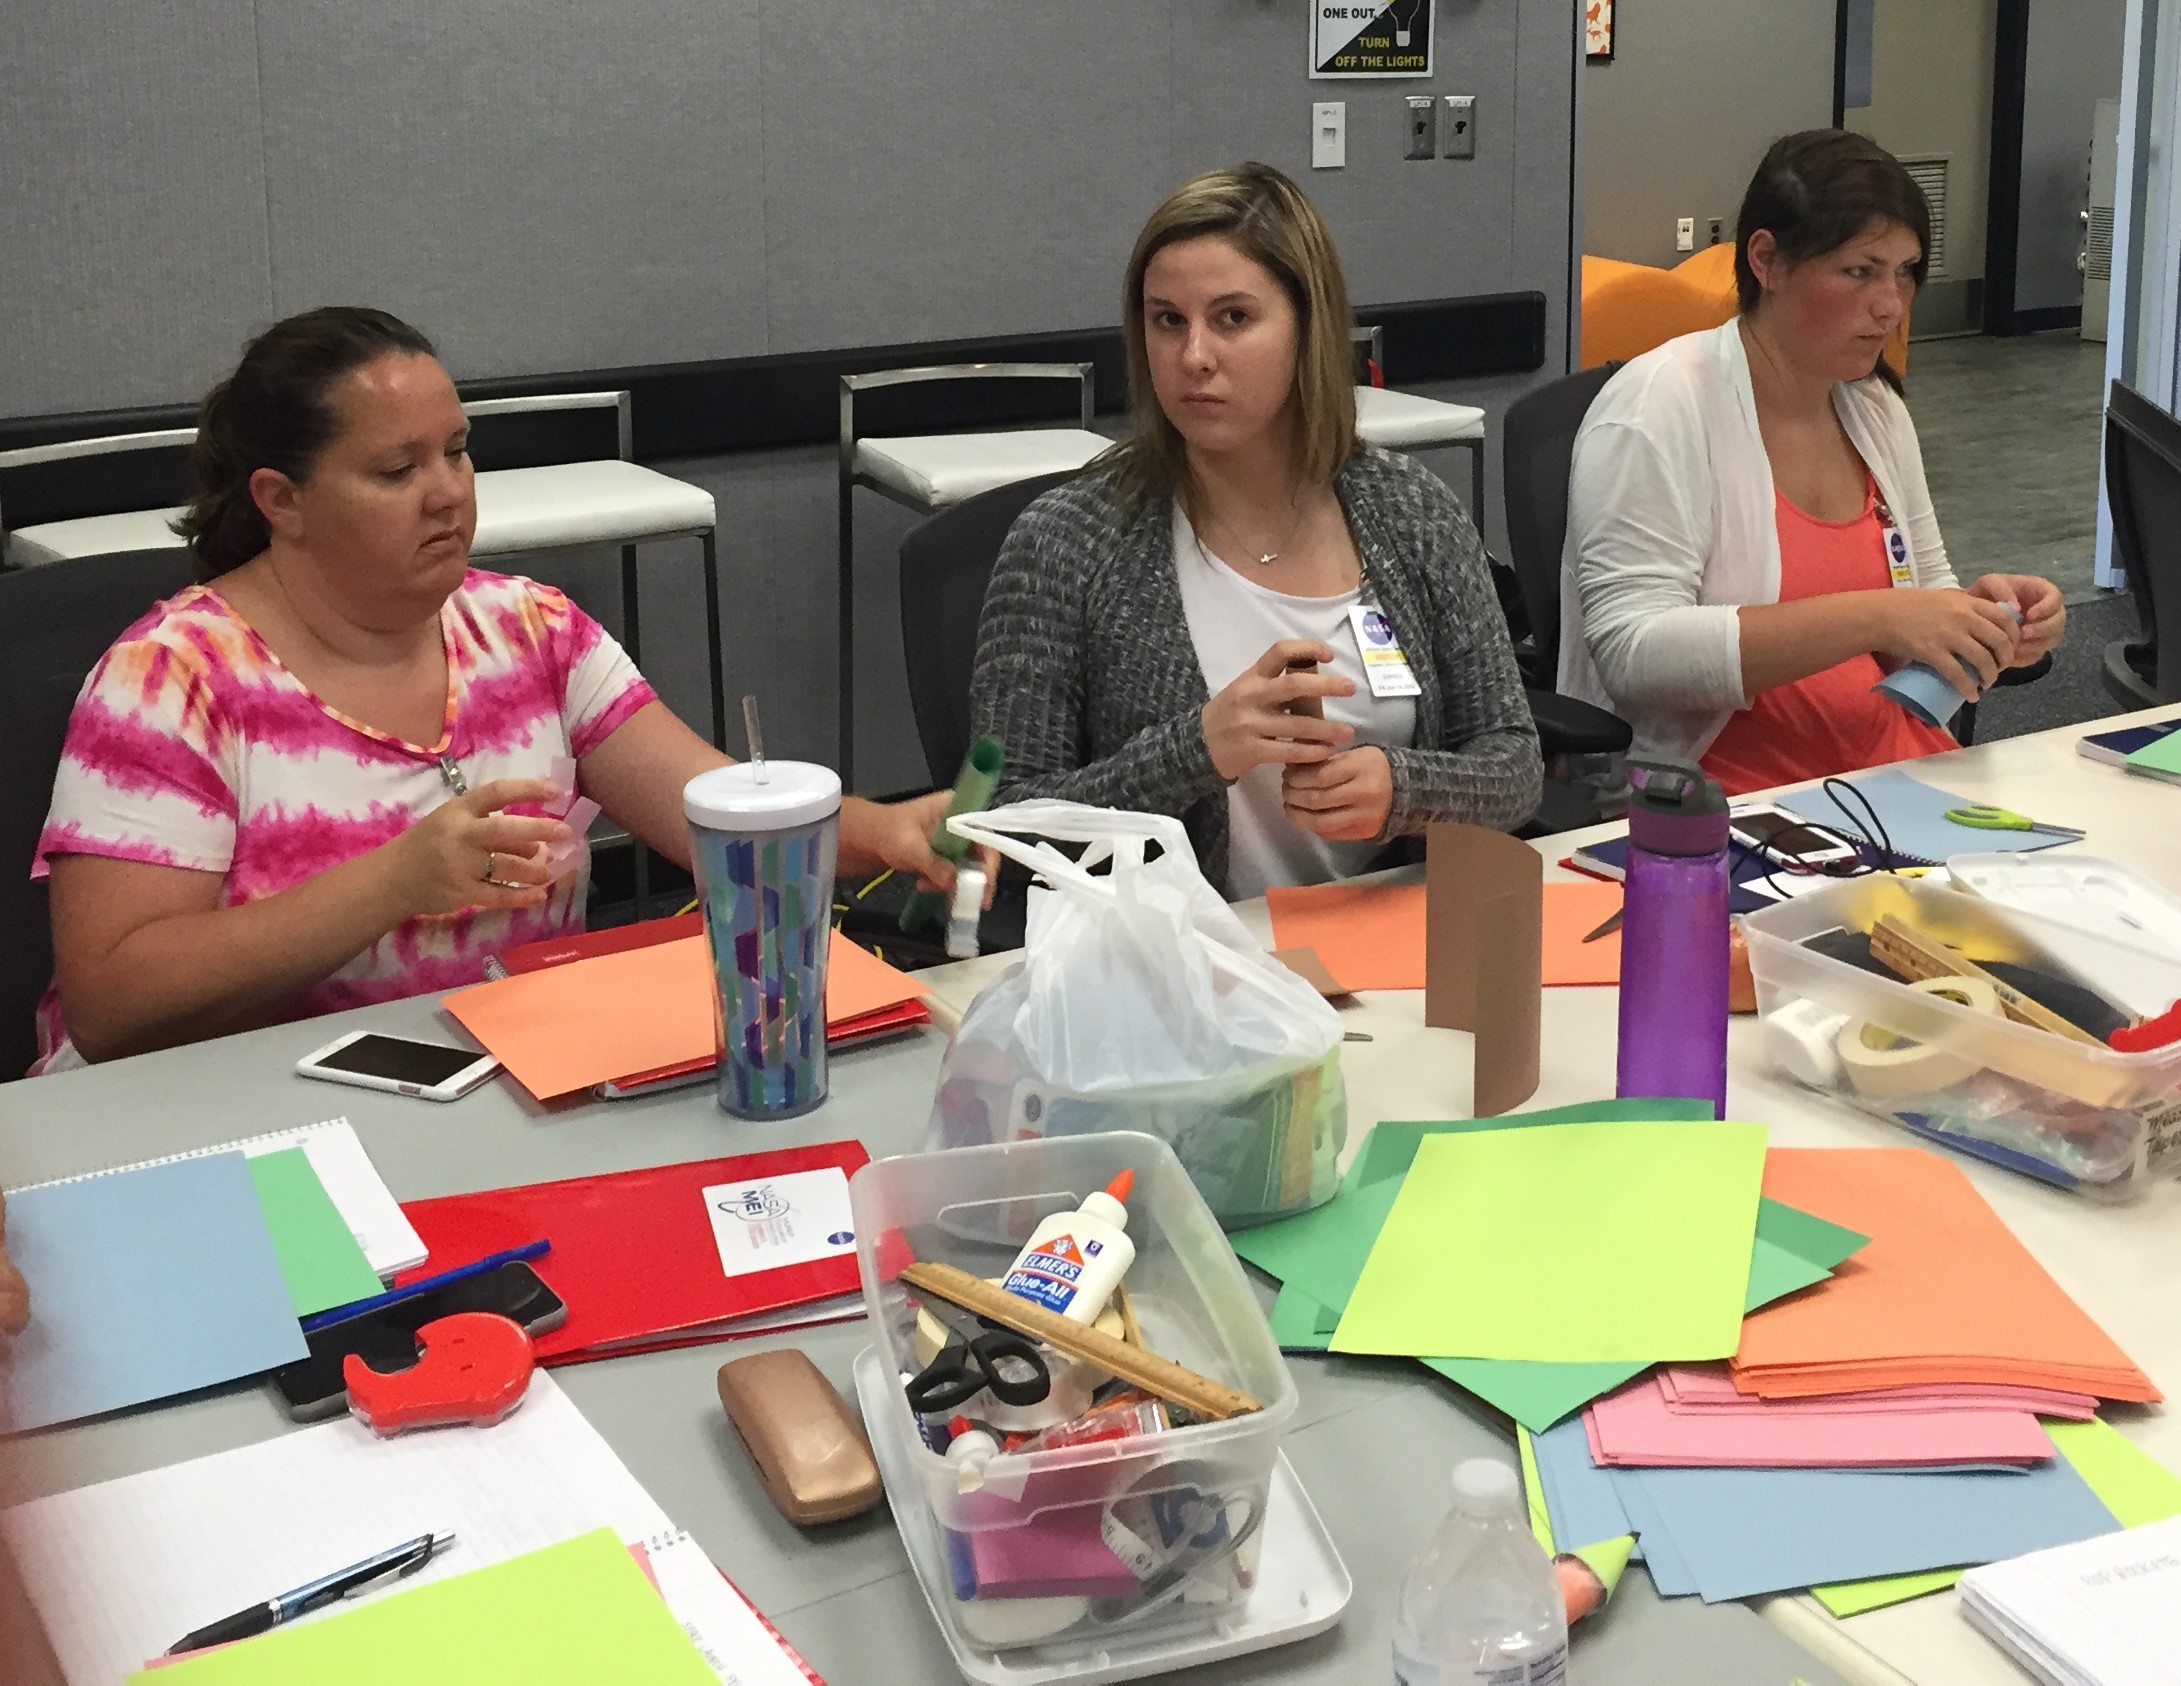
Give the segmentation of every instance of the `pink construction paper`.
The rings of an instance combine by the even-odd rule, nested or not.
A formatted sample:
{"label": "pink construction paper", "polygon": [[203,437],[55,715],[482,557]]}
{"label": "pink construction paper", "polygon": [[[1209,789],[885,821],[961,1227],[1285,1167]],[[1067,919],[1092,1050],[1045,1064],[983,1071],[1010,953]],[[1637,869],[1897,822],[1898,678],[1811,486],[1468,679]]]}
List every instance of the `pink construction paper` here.
{"label": "pink construction paper", "polygon": [[1710,1412],[1699,1415],[1673,1413],[1655,1377],[1646,1375],[1586,1407],[1584,1420],[1594,1462],[1604,1467],[1754,1467],[1787,1468],[1937,1466],[1965,1464],[2031,1464],[2054,1456],[2051,1441],[2032,1414],[1989,1410],[1886,1412],[1864,1415],[1765,1412],[1761,1414]]}
{"label": "pink construction paper", "polygon": [[1771,1401],[1738,1390],[1724,1366],[1664,1365],[1657,1372],[1668,1408],[1677,1414],[1708,1418],[1721,1411],[1771,1416],[1785,1409],[1808,1415],[1858,1415],[1939,1410],[1988,1410],[2031,1414],[2084,1422],[2095,1416],[2098,1401],[2091,1396],[2024,1386],[1973,1383],[1913,1386]]}

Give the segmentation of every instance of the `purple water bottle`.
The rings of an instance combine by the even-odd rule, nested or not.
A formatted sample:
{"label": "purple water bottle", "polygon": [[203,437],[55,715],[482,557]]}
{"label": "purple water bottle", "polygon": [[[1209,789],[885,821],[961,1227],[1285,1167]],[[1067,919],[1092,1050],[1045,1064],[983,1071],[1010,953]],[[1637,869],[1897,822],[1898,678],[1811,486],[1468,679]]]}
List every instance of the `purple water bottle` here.
{"label": "purple water bottle", "polygon": [[1709,1099],[1716,1117],[1724,1117],[1730,952],[1727,802],[1719,786],[1691,762],[1663,757],[1628,762],[1632,785],[1619,1004],[1617,1095]]}

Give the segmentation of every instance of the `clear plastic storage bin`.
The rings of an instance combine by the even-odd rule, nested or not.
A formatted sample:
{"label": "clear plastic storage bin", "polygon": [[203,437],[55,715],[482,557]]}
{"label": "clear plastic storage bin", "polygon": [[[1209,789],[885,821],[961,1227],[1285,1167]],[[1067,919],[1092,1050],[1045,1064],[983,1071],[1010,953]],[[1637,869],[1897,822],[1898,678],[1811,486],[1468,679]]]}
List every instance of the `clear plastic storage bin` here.
{"label": "clear plastic storage bin", "polygon": [[[2134,1199],[2152,1175],[2181,1168],[2181,1044],[2130,1054],[2073,1040],[1935,995],[1807,947],[1808,939],[1842,929],[1867,931],[1887,913],[1985,963],[2034,967],[2113,999],[2124,976],[2131,992],[2181,999],[2181,956],[2159,956],[2066,924],[1934,884],[1879,875],[1850,879],[1744,917],[1768,1061],[1798,1080],[1949,1146],[2098,1199]],[[1867,1026],[1866,1046],[1903,1053],[1892,1072],[1850,1071],[1840,1041]]]}
{"label": "clear plastic storage bin", "polygon": [[[1237,1626],[1256,1583],[1280,1435],[1296,1408],[1295,1388],[1223,1230],[1168,1146],[1148,1134],[1108,1133],[950,1150],[874,1161],[851,1180],[861,1279],[877,1344],[858,1365],[859,1392],[897,1520],[932,1607],[957,1656],[1032,1645],[1087,1655],[1118,1645],[1188,1657],[1194,1638]],[[1125,1168],[1134,1172],[1127,1227],[1138,1251],[1124,1281],[1148,1349],[1256,1398],[1263,1408],[1231,1419],[1056,1450],[992,1456],[973,1476],[928,1448],[899,1382],[917,1368],[916,1293],[896,1278],[909,1259],[949,1263],[985,1279],[1001,1277],[1042,1217],[1075,1208]],[[1329,1625],[1346,1599],[1345,1574],[1332,1557],[1340,1597],[1282,1614],[1283,1639]],[[1032,1669],[1018,1677],[1063,1678],[1081,1671]],[[1114,1575],[1117,1550],[1142,1579]],[[959,1326],[970,1314],[940,1304],[940,1313]]]}

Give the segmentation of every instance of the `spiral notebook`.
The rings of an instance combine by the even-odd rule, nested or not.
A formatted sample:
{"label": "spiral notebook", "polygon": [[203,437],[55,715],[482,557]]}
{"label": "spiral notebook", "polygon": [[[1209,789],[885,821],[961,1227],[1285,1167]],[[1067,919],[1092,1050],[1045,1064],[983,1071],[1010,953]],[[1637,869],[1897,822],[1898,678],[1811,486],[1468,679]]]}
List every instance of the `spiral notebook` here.
{"label": "spiral notebook", "polygon": [[373,1269],[383,1280],[422,1264],[428,1256],[425,1245],[382,1180],[352,1126],[344,1117],[31,1185],[10,1194],[142,1168],[237,1151],[250,1158],[294,1148],[301,1149]]}

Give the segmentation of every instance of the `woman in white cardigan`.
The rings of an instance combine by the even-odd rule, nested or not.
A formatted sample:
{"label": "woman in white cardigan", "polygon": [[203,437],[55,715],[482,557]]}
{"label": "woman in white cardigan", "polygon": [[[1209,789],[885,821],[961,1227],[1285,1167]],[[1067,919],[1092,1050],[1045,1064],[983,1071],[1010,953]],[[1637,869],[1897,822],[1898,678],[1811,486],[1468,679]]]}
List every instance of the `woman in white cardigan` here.
{"label": "woman in white cardigan", "polygon": [[1722,327],[1680,337],[1630,362],[1600,392],[1575,441],[1564,574],[1560,689],[1617,711],[1632,724],[1638,750],[1697,758],[1731,795],[1952,748],[1953,740],[1870,689],[1888,671],[1912,660],[1932,665],[1973,700],[2008,666],[2030,664],[2059,641],[2066,616],[2058,589],[2035,576],[1987,575],[1961,590],[1944,551],[1899,378],[1880,356],[1924,275],[1929,215],[1921,191],[1893,157],[1860,136],[1830,129],[1785,136],[1767,152],[1743,201],[1737,231],[1738,318]]}

